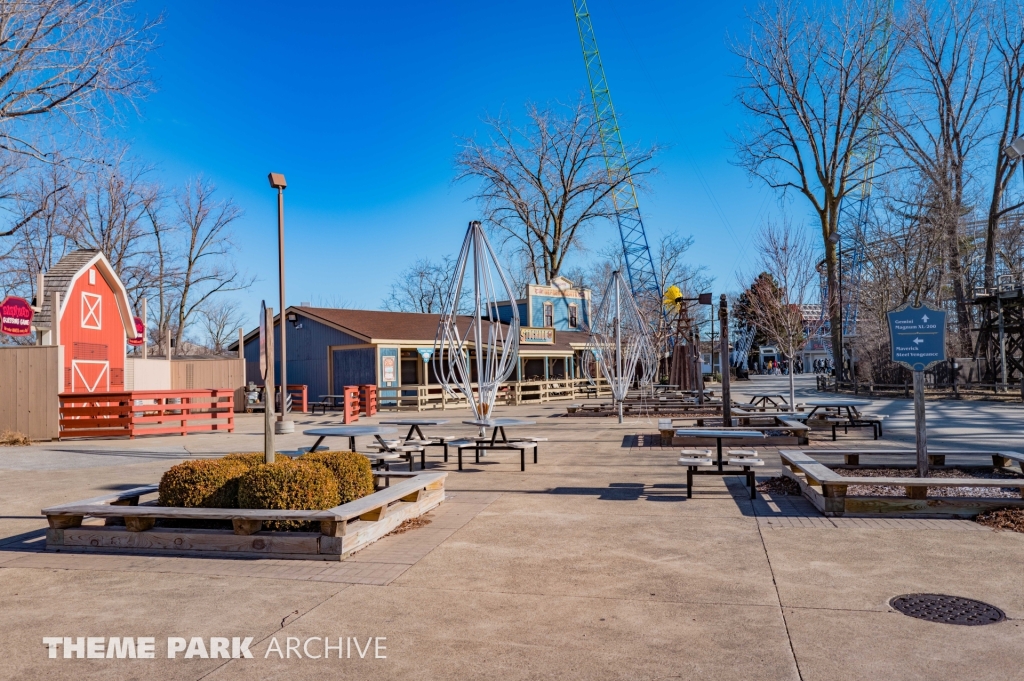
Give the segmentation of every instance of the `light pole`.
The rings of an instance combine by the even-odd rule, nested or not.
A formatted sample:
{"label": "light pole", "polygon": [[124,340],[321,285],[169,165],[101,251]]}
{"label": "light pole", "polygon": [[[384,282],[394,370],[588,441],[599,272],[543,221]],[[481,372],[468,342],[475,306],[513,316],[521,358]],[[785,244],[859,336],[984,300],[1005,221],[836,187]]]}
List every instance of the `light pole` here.
{"label": "light pole", "polygon": [[843,287],[842,278],[843,274],[842,267],[842,258],[841,237],[837,229],[828,238],[829,242],[833,243],[837,248],[838,260],[838,274],[837,278],[838,288],[839,316],[839,335],[838,362],[836,368],[836,390],[845,373],[844,367],[845,361],[843,349],[844,333],[844,321],[842,291]]}
{"label": "light pole", "polygon": [[[269,173],[268,177],[271,187],[278,190],[278,232],[279,266],[280,316],[280,362],[281,411],[275,426],[276,434],[294,433],[294,422],[288,419],[287,365],[286,352],[286,321],[287,309],[285,299],[285,266],[284,243],[284,215],[283,192],[287,185],[284,174],[279,173]],[[272,328],[268,333],[274,333]]]}

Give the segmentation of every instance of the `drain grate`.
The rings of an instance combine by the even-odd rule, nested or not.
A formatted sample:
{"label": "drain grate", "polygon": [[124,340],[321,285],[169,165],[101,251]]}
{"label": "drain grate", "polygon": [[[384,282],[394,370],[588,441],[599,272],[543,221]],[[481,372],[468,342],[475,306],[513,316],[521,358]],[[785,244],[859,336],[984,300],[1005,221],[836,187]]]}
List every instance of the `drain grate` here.
{"label": "drain grate", "polygon": [[996,607],[977,600],[940,594],[908,594],[895,597],[890,600],[890,606],[907,616],[933,622],[972,626],[992,624],[1005,620],[1005,613]]}

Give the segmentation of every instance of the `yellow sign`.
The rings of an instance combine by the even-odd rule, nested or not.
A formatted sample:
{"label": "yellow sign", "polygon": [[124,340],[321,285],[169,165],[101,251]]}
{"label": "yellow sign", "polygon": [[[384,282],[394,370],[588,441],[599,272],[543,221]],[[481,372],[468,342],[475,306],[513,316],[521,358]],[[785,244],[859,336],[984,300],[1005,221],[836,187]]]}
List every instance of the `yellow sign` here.
{"label": "yellow sign", "polygon": [[554,328],[534,327],[520,327],[520,345],[554,344],[555,331]]}

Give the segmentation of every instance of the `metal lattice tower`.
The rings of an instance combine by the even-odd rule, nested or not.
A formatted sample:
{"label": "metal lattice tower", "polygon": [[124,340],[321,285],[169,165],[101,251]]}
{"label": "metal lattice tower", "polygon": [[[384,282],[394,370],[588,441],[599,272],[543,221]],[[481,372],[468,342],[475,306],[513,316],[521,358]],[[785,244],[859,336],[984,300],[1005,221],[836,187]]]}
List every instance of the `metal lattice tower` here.
{"label": "metal lattice tower", "polygon": [[639,209],[636,192],[628,166],[627,159],[586,0],[573,0],[575,13],[596,116],[599,126],[606,165],[610,176],[625,175],[626,181],[620,185],[612,195],[630,287],[634,296],[639,300],[653,295],[660,301],[662,296]]}

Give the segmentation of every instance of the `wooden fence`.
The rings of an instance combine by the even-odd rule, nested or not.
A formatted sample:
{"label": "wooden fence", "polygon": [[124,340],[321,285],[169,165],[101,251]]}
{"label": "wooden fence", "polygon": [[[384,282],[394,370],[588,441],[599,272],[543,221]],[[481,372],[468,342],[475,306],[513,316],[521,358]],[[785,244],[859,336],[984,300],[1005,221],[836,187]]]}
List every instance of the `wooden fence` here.
{"label": "wooden fence", "polygon": [[[606,380],[600,378],[594,386],[586,379],[556,379],[531,381],[507,382],[499,388],[497,403],[508,405],[539,403],[560,400],[584,399],[612,395]],[[413,385],[396,388],[377,386],[378,409],[383,410],[413,410],[418,411],[464,407],[468,404],[461,392],[455,396],[449,395],[438,385]]]}
{"label": "wooden fence", "polygon": [[171,362],[171,390],[220,389],[229,389],[234,391],[234,407],[236,411],[244,411],[245,405],[244,387],[245,383],[245,367],[244,360],[239,358],[191,359],[176,359]]}
{"label": "wooden fence", "polygon": [[59,369],[59,355],[57,346],[18,346],[0,348],[0,431],[11,430],[19,432],[34,440],[57,439],[59,435],[58,393],[63,376]]}
{"label": "wooden fence", "polygon": [[108,438],[113,437],[172,434],[186,435],[193,432],[216,431],[234,432],[233,390],[209,390],[135,391],[60,395],[60,437]]}

